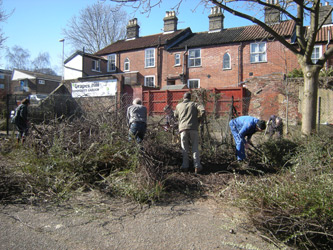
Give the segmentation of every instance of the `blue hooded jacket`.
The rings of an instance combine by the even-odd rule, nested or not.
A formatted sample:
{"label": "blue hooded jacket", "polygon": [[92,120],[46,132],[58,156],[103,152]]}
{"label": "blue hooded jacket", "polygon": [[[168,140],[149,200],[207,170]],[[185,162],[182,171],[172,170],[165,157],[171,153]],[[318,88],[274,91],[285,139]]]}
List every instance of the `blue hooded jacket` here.
{"label": "blue hooded jacket", "polygon": [[245,136],[247,136],[248,140],[250,140],[252,136],[256,131],[256,126],[259,120],[259,119],[256,118],[251,116],[241,116],[232,120],[234,125],[235,125],[237,130],[238,130],[238,135],[243,142],[245,143]]}

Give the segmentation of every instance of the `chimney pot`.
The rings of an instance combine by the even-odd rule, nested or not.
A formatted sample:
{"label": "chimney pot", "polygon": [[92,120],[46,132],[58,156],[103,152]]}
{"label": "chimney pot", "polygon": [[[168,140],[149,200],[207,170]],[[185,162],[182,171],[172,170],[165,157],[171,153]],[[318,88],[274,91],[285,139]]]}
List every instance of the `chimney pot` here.
{"label": "chimney pot", "polygon": [[216,6],[215,6],[211,8],[211,14],[208,16],[209,20],[209,31],[212,32],[216,32],[220,31],[224,28],[223,25],[224,16],[220,8]]}
{"label": "chimney pot", "polygon": [[163,20],[164,22],[164,32],[172,32],[177,31],[177,27],[178,19],[175,14],[175,11],[166,11],[166,15]]}
{"label": "chimney pot", "polygon": [[138,38],[139,36],[139,29],[140,27],[137,22],[137,18],[135,18],[130,20],[129,21],[127,27],[127,39],[129,39]]}

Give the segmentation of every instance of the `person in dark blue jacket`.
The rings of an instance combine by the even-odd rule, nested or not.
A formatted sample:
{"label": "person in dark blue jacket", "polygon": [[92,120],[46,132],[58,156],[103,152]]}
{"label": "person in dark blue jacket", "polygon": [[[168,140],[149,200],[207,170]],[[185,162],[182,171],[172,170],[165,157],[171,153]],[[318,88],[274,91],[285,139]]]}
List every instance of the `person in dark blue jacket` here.
{"label": "person in dark blue jacket", "polygon": [[30,100],[28,99],[24,99],[20,102],[22,103],[17,107],[17,119],[15,122],[16,127],[18,131],[17,140],[18,144],[21,140],[22,144],[23,144],[28,133],[28,105],[30,104]]}
{"label": "person in dark blue jacket", "polygon": [[236,156],[238,161],[243,161],[246,157],[245,152],[245,148],[247,148],[249,143],[252,143],[251,140],[252,135],[258,131],[264,131],[266,128],[266,123],[264,120],[260,120],[254,117],[250,116],[241,116],[231,120],[229,123],[230,128],[234,138],[236,145]]}

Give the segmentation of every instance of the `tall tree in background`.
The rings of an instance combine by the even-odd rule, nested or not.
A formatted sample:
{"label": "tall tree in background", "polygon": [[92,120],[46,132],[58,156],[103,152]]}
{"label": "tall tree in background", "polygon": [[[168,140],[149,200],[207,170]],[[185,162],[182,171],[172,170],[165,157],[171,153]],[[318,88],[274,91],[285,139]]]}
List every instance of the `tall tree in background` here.
{"label": "tall tree in background", "polygon": [[36,58],[32,61],[32,70],[35,72],[47,74],[52,75],[56,75],[55,71],[51,69],[50,58],[50,56],[48,52],[43,52],[45,53],[40,52]]}
{"label": "tall tree in background", "polygon": [[104,3],[99,2],[88,7],[80,11],[79,17],[74,16],[70,21],[67,28],[63,30],[66,39],[72,46],[76,50],[82,50],[83,47],[87,53],[94,53],[100,50],[110,44],[125,37],[127,20],[127,13],[119,8],[113,7]]}
{"label": "tall tree in background", "polygon": [[50,57],[48,52],[40,52],[38,56],[35,59],[31,61],[30,56],[30,52],[27,50],[19,46],[15,45],[11,49],[7,49],[6,60],[7,58],[7,68],[11,70],[16,69],[27,70],[35,72],[53,75],[56,75],[55,71],[51,68],[50,63]]}
{"label": "tall tree in background", "polygon": [[[7,19],[10,15],[11,14],[6,14],[6,13],[3,9],[2,5],[3,1],[1,0],[0,1],[0,23],[2,23],[7,20]],[[1,25],[0,27],[0,49],[4,48],[3,47],[3,44],[6,39],[6,38],[3,33],[2,30]]]}
{"label": "tall tree in background", "polygon": [[7,68],[13,70],[11,69],[16,69],[29,70],[30,64],[30,52],[27,50],[26,50],[19,46],[16,45],[11,48],[13,49],[7,48],[6,58],[7,60]]}
{"label": "tall tree in background", "polygon": [[[224,0],[197,0],[196,3],[209,4],[217,6],[226,11],[234,15],[248,20],[258,25],[268,32],[279,42],[296,55],[299,64],[303,72],[304,78],[304,92],[302,100],[302,130],[303,134],[308,135],[315,130],[316,126],[317,104],[319,77],[320,70],[324,67],[325,63],[333,54],[333,47],[328,48],[322,55],[318,61],[312,62],[311,58],[315,43],[316,36],[323,25],[326,19],[330,17],[332,11],[332,7],[326,12],[325,16],[322,16],[321,7],[323,1],[317,0],[302,1],[278,0]],[[297,46],[274,31],[271,26],[260,20],[264,16],[263,14],[267,9],[278,11],[282,18],[294,20],[295,24],[295,34]],[[109,0],[115,2],[132,3],[134,8],[140,8],[145,11],[149,10],[164,0]],[[183,0],[178,0],[177,9],[180,7]],[[310,18],[310,23],[308,27],[305,25],[308,18]],[[328,3],[333,1],[324,1]]]}

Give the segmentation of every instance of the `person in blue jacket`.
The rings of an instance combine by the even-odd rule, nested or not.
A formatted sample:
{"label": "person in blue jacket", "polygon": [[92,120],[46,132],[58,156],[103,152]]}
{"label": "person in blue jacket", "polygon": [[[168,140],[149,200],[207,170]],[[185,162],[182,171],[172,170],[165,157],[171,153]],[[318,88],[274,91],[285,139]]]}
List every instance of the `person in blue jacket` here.
{"label": "person in blue jacket", "polygon": [[236,145],[236,156],[238,161],[243,161],[246,157],[245,152],[245,148],[248,148],[248,144],[251,143],[251,138],[253,134],[259,131],[264,131],[266,128],[266,123],[264,120],[260,120],[254,117],[250,116],[241,116],[234,119],[232,119],[229,123],[230,128],[234,138]]}

